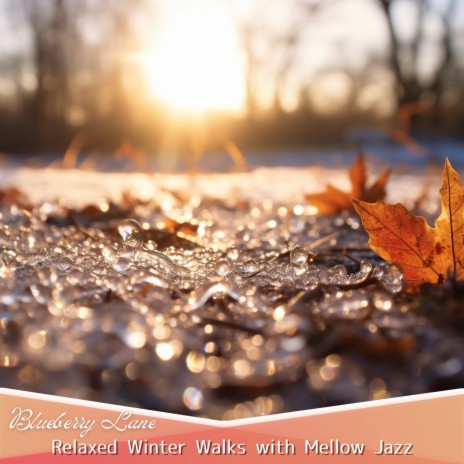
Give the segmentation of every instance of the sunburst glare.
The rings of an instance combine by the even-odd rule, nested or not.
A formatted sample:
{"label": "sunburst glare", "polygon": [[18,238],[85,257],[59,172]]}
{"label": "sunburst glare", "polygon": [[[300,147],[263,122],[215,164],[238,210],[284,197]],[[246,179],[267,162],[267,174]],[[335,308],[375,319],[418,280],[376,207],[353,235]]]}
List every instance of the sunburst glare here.
{"label": "sunburst glare", "polygon": [[225,110],[238,112],[244,108],[244,84],[242,64],[237,35],[231,18],[226,8],[216,2],[206,1],[192,5],[182,2],[183,8],[179,9],[173,18],[166,18],[159,38],[153,48],[143,55],[143,64],[150,89],[155,97],[171,108],[178,111],[198,114],[211,110]]}

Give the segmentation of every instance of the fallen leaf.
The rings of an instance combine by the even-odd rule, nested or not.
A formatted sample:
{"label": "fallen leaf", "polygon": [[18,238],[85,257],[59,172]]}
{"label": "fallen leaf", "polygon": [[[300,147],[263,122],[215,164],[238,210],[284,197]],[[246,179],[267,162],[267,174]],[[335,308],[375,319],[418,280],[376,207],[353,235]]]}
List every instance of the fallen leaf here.
{"label": "fallen leaf", "polygon": [[419,281],[438,282],[441,274],[438,267],[433,261],[434,255],[434,231],[427,223],[425,218],[412,215],[402,204],[389,205],[381,201],[373,204],[353,199],[355,208],[362,220],[364,228],[370,236],[369,245],[377,254],[386,260],[398,264],[402,267],[404,278],[409,281]]}
{"label": "fallen leaf", "polygon": [[363,225],[370,237],[369,246],[381,257],[402,267],[405,280],[411,283],[419,283],[428,282],[435,283],[445,281],[449,276],[459,280],[464,278],[464,188],[458,174],[446,158],[442,179],[442,185],[440,191],[441,215],[437,218],[434,229],[428,225],[424,217],[412,215],[402,204],[389,205],[381,201],[372,204],[357,199],[353,200],[354,207],[362,219]]}
{"label": "fallen leaf", "polygon": [[29,208],[29,201],[26,195],[20,190],[14,187],[9,187],[4,189],[0,190],[0,204],[15,204],[19,205],[24,208]]}
{"label": "fallen leaf", "polygon": [[[448,271],[459,281],[464,277],[464,188],[458,173],[452,167],[448,159],[446,159],[445,164],[440,192],[440,198],[442,211],[435,224],[436,233],[435,242],[435,248],[438,256],[442,258],[443,262],[442,270],[445,276]],[[443,257],[449,259],[444,262]]]}
{"label": "fallen leaf", "polygon": [[366,170],[364,156],[359,154],[357,160],[349,169],[349,176],[352,187],[351,192],[346,192],[337,188],[330,184],[326,185],[326,191],[319,193],[307,195],[306,200],[313,206],[317,207],[319,214],[327,214],[325,215],[335,214],[345,210],[352,211],[353,207],[352,199],[355,198],[369,202],[373,202],[383,199],[386,194],[385,188],[390,174],[390,170],[386,170],[370,187],[366,187]]}

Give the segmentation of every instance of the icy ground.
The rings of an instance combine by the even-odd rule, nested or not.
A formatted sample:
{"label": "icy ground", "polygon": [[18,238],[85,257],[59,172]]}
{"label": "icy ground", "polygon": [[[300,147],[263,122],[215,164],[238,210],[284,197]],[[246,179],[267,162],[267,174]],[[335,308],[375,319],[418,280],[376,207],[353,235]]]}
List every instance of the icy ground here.
{"label": "icy ground", "polygon": [[[17,186],[30,200],[7,194],[0,206],[0,386],[221,419],[231,419],[462,387],[464,383],[464,321],[462,305],[464,291],[461,284],[426,288],[417,293],[405,292],[400,268],[382,261],[367,248],[367,240],[357,217],[351,213],[321,218],[304,199],[304,194],[323,190],[326,181],[348,190],[347,172],[316,168],[261,168],[248,173],[187,175],[98,173],[73,170],[39,170],[20,168],[0,172],[1,187]],[[394,175],[388,187],[389,200],[413,205],[426,186],[432,197],[438,189],[439,172],[432,175]],[[422,201],[425,215],[436,213],[436,201]]]}

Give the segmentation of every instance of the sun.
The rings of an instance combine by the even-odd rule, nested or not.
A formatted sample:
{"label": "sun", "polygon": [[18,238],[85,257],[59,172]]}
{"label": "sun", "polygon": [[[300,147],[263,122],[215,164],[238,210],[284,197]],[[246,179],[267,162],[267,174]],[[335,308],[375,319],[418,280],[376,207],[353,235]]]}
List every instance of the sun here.
{"label": "sun", "polygon": [[178,8],[175,14],[165,17],[158,40],[152,49],[144,55],[143,64],[150,90],[155,98],[174,110],[187,113],[202,114],[211,110],[220,110],[238,112],[243,111],[245,97],[242,61],[236,32],[227,9],[216,0],[196,2],[176,0]]}

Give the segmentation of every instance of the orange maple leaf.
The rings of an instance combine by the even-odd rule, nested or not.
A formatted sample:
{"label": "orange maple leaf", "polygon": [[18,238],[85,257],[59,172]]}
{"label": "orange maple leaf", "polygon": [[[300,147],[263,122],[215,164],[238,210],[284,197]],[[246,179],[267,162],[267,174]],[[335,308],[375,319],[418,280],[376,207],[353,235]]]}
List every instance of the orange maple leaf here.
{"label": "orange maple leaf", "polygon": [[412,215],[402,204],[389,205],[381,201],[373,204],[358,200],[353,200],[354,206],[361,218],[365,229],[370,236],[369,245],[378,255],[390,262],[398,264],[402,267],[405,280],[413,284],[427,282],[435,283],[445,281],[449,276],[459,280],[464,279],[464,188],[458,174],[446,158],[442,179],[442,185],[440,191],[441,213],[435,222],[435,228],[429,226],[424,217]]}
{"label": "orange maple leaf", "polygon": [[386,194],[385,187],[389,178],[390,170],[386,170],[370,187],[366,187],[366,171],[365,162],[363,154],[359,154],[357,160],[349,169],[349,176],[352,187],[351,192],[346,192],[337,188],[330,184],[327,184],[325,192],[307,195],[306,200],[317,208],[319,213],[328,215],[338,213],[345,210],[352,211],[353,207],[352,199],[355,198],[370,202],[374,202],[384,198]]}

